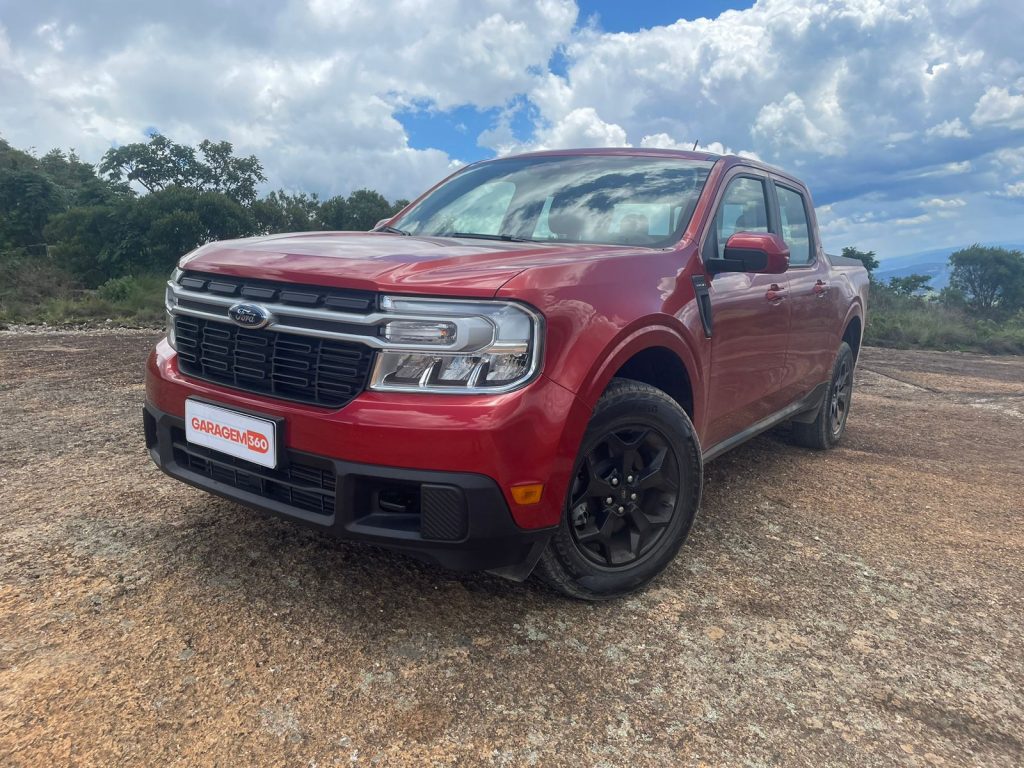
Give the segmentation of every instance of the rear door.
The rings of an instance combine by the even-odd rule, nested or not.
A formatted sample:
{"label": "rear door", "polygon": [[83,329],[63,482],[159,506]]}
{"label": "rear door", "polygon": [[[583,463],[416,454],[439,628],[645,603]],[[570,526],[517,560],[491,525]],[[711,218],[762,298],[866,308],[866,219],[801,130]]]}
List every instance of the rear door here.
{"label": "rear door", "polygon": [[838,322],[836,318],[837,292],[829,283],[830,273],[828,262],[821,254],[816,238],[811,204],[805,192],[798,186],[780,179],[773,179],[773,191],[777,202],[780,233],[790,250],[790,267],[787,273],[791,312],[791,323],[787,353],[786,399],[791,402],[806,394],[818,384],[829,379],[838,344]]}
{"label": "rear door", "polygon": [[[789,285],[786,275],[770,275],[739,273],[721,273],[707,278],[714,325],[713,330],[708,399],[708,420],[704,438],[708,448],[744,430],[783,406],[782,397],[790,319],[790,306],[787,296]],[[736,232],[761,232],[778,231],[772,212],[767,178],[754,170],[743,168],[727,181],[705,235],[702,251],[704,260],[722,257],[727,238]]]}

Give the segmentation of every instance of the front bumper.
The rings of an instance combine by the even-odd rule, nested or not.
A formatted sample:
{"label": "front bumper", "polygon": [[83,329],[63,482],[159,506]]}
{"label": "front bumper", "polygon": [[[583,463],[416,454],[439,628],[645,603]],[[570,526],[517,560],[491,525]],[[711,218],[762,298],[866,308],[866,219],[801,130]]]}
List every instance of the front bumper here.
{"label": "front bumper", "polygon": [[147,446],[153,462],[169,476],[265,513],[295,520],[340,538],[362,541],[402,551],[454,570],[491,570],[519,580],[528,575],[551,535],[551,529],[522,530],[515,524],[496,482],[479,474],[412,470],[355,463],[288,450],[279,468],[270,470],[187,443],[184,439],[184,421],[146,404],[143,415]]}
{"label": "front bumper", "polygon": [[[456,570],[496,570],[514,578],[525,576],[560,520],[572,466],[591,410],[566,389],[542,376],[521,391],[495,396],[454,396],[365,392],[339,411],[262,397],[185,377],[178,370],[175,352],[162,341],[148,360],[146,428],[151,457],[168,475],[265,512],[296,519],[334,535],[399,549]],[[185,399],[195,396],[228,407],[283,420],[283,467],[270,471],[183,443]],[[517,505],[509,489],[519,483],[544,483],[540,504]],[[333,477],[333,497],[325,500],[324,477]]]}

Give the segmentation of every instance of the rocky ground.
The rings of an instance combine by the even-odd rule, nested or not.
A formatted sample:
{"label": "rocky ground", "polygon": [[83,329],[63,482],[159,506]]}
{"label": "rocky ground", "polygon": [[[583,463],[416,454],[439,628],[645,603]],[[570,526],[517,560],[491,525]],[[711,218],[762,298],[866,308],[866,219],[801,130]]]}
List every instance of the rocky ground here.
{"label": "rocky ground", "polygon": [[681,556],[648,592],[600,606],[568,601],[532,584],[516,585],[481,575],[454,575],[386,552],[335,542],[285,522],[265,518],[172,481],[152,468],[141,444],[142,364],[153,333],[119,332],[0,334],[0,765],[479,765],[516,766],[1021,765],[1024,754],[1024,359],[865,349],[848,434],[840,449],[821,455],[787,445],[784,432],[764,436],[708,465],[703,511]]}

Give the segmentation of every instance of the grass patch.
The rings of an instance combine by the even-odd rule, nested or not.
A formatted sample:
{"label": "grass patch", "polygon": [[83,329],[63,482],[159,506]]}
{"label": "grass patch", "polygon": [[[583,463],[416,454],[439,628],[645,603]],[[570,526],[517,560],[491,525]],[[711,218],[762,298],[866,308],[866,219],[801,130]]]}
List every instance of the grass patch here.
{"label": "grass patch", "polygon": [[30,255],[17,251],[0,254],[0,324],[100,325],[109,320],[112,324],[159,328],[165,323],[163,303],[166,277],[153,275],[128,276],[112,279],[95,290],[81,290],[70,274],[56,266],[46,256]]}
{"label": "grass patch", "polygon": [[884,287],[873,285],[868,305],[868,319],[865,335],[865,344],[904,349],[919,348],[949,351],[967,351],[994,354],[1024,354],[1024,314],[999,321],[978,316],[969,309],[945,306],[937,301],[913,296],[905,297],[895,295]]}

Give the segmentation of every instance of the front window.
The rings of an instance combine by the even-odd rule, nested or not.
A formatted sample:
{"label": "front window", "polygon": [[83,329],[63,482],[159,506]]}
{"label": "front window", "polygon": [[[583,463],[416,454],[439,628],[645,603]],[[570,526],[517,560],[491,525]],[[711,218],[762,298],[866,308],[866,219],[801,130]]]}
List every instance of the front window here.
{"label": "front window", "polygon": [[710,235],[706,241],[704,254],[705,259],[724,258],[725,247],[730,236],[738,232],[768,232],[768,208],[763,181],[749,177],[743,176],[732,180],[727,187],[718,208]]}
{"label": "front window", "polygon": [[472,167],[452,178],[390,225],[414,235],[468,237],[474,236],[543,242],[569,242],[666,247],[678,240],[689,221],[713,162],[659,157],[594,155],[521,157],[498,160]]}

